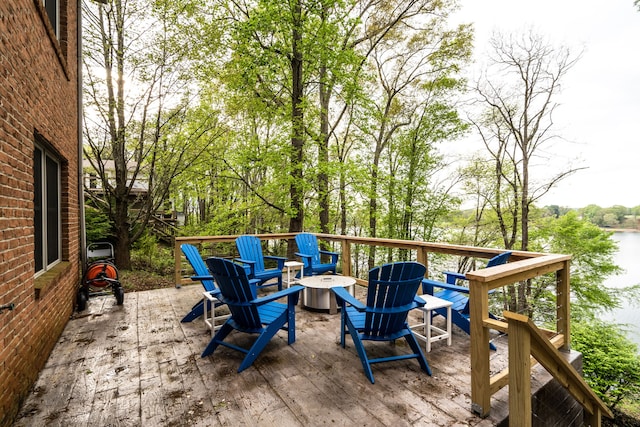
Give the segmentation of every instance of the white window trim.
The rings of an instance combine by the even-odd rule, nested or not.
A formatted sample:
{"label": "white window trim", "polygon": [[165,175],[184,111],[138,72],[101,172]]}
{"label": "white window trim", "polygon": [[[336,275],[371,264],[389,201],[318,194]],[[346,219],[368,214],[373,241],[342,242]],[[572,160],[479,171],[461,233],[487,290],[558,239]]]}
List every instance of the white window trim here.
{"label": "white window trim", "polygon": [[[35,272],[35,277],[40,276],[62,261],[62,193],[61,182],[62,165],[61,161],[52,151],[45,148],[42,144],[36,143],[34,147],[41,151],[42,156],[40,160],[41,178],[40,186],[41,190],[41,199],[40,204],[42,211],[41,237],[42,241],[42,269]],[[47,159],[50,159],[56,163],[57,167],[57,210],[58,214],[57,229],[57,249],[58,255],[56,259],[51,262],[48,261],[48,235],[47,206],[47,171],[46,167]],[[35,210],[34,212],[34,226],[35,224]],[[36,256],[34,248],[34,261]],[[34,235],[34,240],[38,237]]]}

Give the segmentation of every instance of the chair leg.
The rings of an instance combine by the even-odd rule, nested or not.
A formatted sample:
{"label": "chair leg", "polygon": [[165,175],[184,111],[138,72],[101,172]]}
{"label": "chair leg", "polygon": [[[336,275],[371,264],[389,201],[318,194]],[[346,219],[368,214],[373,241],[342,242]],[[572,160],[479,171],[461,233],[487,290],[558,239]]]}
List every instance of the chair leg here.
{"label": "chair leg", "polygon": [[294,343],[296,339],[295,330],[295,305],[294,301],[290,296],[288,302],[287,317],[286,324],[287,322],[288,344],[290,345]]}
{"label": "chair leg", "polygon": [[[201,300],[193,306],[190,312],[181,319],[181,323],[186,323],[190,322],[203,315],[204,313],[204,308],[203,301]],[[208,309],[210,309],[210,304],[210,303],[209,302]]]}
{"label": "chair leg", "polygon": [[409,334],[405,335],[405,339],[416,356],[423,371],[424,371],[430,376],[432,376],[432,372],[430,367],[422,351],[418,342],[414,335],[410,332]]}
{"label": "chair leg", "polygon": [[345,318],[346,314],[345,313],[346,308],[344,303],[342,303],[341,306],[341,317],[340,338],[341,338],[340,343],[342,348],[345,348],[345,335],[346,331]]}
{"label": "chair leg", "polygon": [[267,326],[259,336],[248,351],[237,372],[239,373],[251,366],[264,348],[283,325],[286,318],[286,313],[282,313],[284,314]]}
{"label": "chair leg", "polygon": [[230,326],[228,322],[225,322],[220,328],[219,330],[211,340],[201,355],[202,359],[203,358],[213,353],[218,346],[229,334],[233,330],[232,326]]}
{"label": "chair leg", "polygon": [[[454,324],[464,331],[465,333],[470,334],[470,320],[462,315],[459,311],[453,310],[452,309],[451,314],[452,323]],[[438,314],[445,316],[446,314],[445,308],[436,310]],[[490,350],[496,351],[497,349],[495,345],[490,342]]]}
{"label": "chair leg", "polygon": [[374,379],[370,364],[362,341],[359,336],[357,331],[349,319],[347,319],[347,326],[349,330],[350,334],[352,338],[359,357],[361,361],[365,374],[372,384],[374,384]]}

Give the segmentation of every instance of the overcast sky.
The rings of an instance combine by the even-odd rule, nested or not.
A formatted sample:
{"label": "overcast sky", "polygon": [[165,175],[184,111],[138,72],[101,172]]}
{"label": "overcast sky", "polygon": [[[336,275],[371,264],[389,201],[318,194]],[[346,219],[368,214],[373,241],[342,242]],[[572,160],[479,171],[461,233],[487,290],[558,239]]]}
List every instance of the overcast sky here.
{"label": "overcast sky", "polygon": [[[568,46],[575,53],[583,51],[582,57],[562,82],[562,92],[555,100],[561,104],[554,114],[557,134],[567,141],[559,145],[556,160],[561,167],[569,164],[588,168],[559,183],[555,189],[541,200],[540,205],[555,204],[570,207],[582,207],[592,203],[605,207],[618,204],[631,207],[640,205],[640,14],[632,0],[609,0],[605,1],[583,0],[461,0],[461,9],[454,17],[453,22],[470,22],[474,24],[476,63],[480,62],[488,47],[488,40],[492,32],[511,33],[530,28],[535,32],[545,36],[554,44]],[[467,142],[477,149],[481,148],[479,140],[473,137]],[[546,149],[555,153],[555,146]]]}

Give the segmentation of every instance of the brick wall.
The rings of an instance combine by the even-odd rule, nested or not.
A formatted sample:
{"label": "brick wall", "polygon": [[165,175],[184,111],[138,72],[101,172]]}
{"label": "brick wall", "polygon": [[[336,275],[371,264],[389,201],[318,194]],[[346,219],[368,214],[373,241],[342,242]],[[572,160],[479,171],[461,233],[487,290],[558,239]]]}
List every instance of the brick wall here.
{"label": "brick wall", "polygon": [[[21,403],[36,379],[72,312],[81,270],[79,248],[77,101],[76,17],[77,5],[75,0],[58,0],[61,6],[60,37],[56,39],[40,0],[1,0],[0,5],[0,305],[14,303],[15,310],[0,312],[0,426],[9,426],[17,414]],[[62,221],[62,262],[37,280],[34,276],[34,185],[33,154],[36,132],[43,137],[61,161]]]}

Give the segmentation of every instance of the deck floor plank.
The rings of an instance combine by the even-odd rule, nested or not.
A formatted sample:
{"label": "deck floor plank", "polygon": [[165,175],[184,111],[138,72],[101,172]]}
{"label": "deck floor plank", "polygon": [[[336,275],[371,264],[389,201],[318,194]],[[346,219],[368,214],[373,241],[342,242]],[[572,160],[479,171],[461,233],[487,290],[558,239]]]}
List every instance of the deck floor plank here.
{"label": "deck floor plank", "polygon": [[[203,295],[201,286],[195,285],[125,294],[124,306],[117,306],[112,295],[90,298],[87,310],[69,321],[35,386],[23,405],[15,427],[38,425],[84,426],[88,425],[157,426],[306,426],[324,425],[347,426],[493,426],[492,418],[482,419],[471,413],[470,387],[469,336],[454,328],[452,347],[441,341],[433,344],[431,352],[426,355],[434,374],[430,377],[422,371],[415,359],[373,366],[375,385],[368,381],[349,335],[344,349],[339,344],[340,316],[307,310],[299,305],[296,311],[296,342],[288,347],[286,331],[279,332],[251,367],[241,373],[236,372],[244,355],[220,346],[213,355],[201,359],[200,354],[212,336],[200,318],[187,324],[179,321]],[[407,351],[407,345],[399,340],[394,346],[384,343],[364,343],[371,357]],[[232,333],[231,339],[238,345],[250,346],[251,337]],[[357,287],[357,294],[361,299],[365,289]],[[417,320],[421,313],[411,313]]]}

